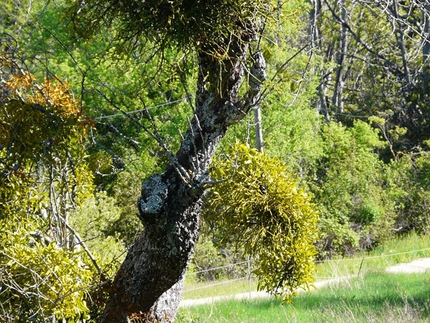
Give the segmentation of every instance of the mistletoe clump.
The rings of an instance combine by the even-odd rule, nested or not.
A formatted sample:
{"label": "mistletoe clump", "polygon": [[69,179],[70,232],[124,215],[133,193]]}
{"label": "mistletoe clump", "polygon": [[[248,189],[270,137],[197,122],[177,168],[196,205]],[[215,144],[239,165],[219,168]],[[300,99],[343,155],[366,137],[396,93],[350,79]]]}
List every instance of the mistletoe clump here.
{"label": "mistletoe clump", "polygon": [[314,243],[317,238],[317,226],[318,216],[315,205],[311,203],[311,198],[305,191],[299,188],[297,182],[289,176],[284,163],[245,145],[237,144],[226,158],[221,158],[215,162],[212,176],[218,183],[211,189],[211,195],[205,213],[206,220],[215,222],[221,232],[223,241],[227,243],[233,241],[247,253],[255,258],[257,269],[253,272],[259,277],[259,289],[264,289],[276,295],[283,295],[288,301],[298,288],[308,288],[314,280],[313,276],[315,271],[314,259],[316,254]]}
{"label": "mistletoe clump", "polygon": [[269,17],[274,7],[278,7],[277,1],[218,0],[86,0],[79,0],[74,2],[69,11],[75,30],[79,35],[87,38],[97,33],[104,27],[117,29],[117,35],[127,42],[136,44],[143,39],[148,40],[163,46],[171,46],[183,49],[193,47],[216,50],[217,45],[225,45],[229,37],[249,37],[255,34],[256,26],[262,24],[262,18]]}

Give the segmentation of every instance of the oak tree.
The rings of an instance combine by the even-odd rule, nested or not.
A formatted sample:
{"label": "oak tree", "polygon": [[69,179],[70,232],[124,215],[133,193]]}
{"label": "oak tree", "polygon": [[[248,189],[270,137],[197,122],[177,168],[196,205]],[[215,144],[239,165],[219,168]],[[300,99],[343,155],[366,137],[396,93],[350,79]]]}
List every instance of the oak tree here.
{"label": "oak tree", "polygon": [[[94,33],[107,27],[114,31],[112,36],[117,38],[118,51],[127,52],[152,48],[155,55],[162,55],[169,49],[183,52],[189,56],[195,55],[198,65],[196,90],[194,104],[194,113],[177,152],[171,155],[164,173],[151,175],[143,184],[138,202],[139,216],[145,228],[140,236],[131,247],[112,285],[110,295],[101,322],[126,322],[131,318],[170,323],[174,318],[180,299],[184,278],[198,235],[200,214],[203,196],[210,183],[210,164],[217,147],[229,127],[239,122],[260,100],[263,83],[266,77],[266,64],[258,42],[265,27],[281,15],[282,7],[278,1],[232,1],[228,0],[206,1],[145,1],[91,0],[75,2],[70,11],[75,32],[82,37],[91,38]],[[285,276],[291,273],[290,266],[285,266]]]}

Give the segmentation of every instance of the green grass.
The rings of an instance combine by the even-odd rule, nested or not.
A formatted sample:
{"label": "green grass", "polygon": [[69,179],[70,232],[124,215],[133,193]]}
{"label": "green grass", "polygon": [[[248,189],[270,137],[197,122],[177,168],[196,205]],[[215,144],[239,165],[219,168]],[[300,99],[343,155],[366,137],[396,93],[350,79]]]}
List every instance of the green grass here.
{"label": "green grass", "polygon": [[[408,236],[390,241],[368,253],[357,254],[350,258],[338,258],[322,263],[317,264],[316,281],[339,277],[348,276],[356,276],[360,274],[377,271],[382,271],[389,266],[404,262],[408,262],[419,258],[430,257],[430,236],[419,236],[415,234],[410,234]],[[196,283],[191,280],[187,281],[184,290],[183,299],[195,299],[209,297],[230,295],[240,293],[244,293],[257,290],[257,283],[256,278],[252,278],[250,287],[246,278],[241,280],[231,281],[220,281]]]}
{"label": "green grass", "polygon": [[419,236],[415,234],[410,235],[389,241],[382,246],[376,248],[370,252],[366,253],[357,254],[350,258],[337,258],[317,265],[317,270],[316,279],[321,280],[338,277],[356,275],[368,272],[379,271],[384,270],[388,267],[400,263],[404,263],[421,258],[430,257],[430,235],[424,236]]}
{"label": "green grass", "polygon": [[178,314],[177,323],[196,323],[205,322],[210,323],[233,322],[269,322],[273,323],[296,322],[388,322],[429,322],[430,308],[430,274],[391,274],[374,272],[366,274],[362,277],[356,277],[341,285],[327,287],[311,293],[302,293],[290,304],[281,305],[280,301],[274,299],[266,300],[251,300],[241,301],[233,300],[181,309]]}
{"label": "green grass", "polygon": [[254,277],[251,281],[251,286],[246,278],[235,280],[226,280],[205,282],[189,284],[185,286],[183,294],[183,299],[196,299],[217,296],[223,296],[249,292],[250,291],[257,291],[257,281]]}
{"label": "green grass", "polygon": [[[391,241],[380,247],[376,248],[372,251],[349,258],[336,259],[317,265],[317,280],[348,276],[352,277],[345,283],[331,286],[309,293],[302,293],[289,304],[282,305],[279,300],[271,299],[247,300],[243,301],[233,300],[218,302],[212,304],[180,309],[176,322],[183,323],[198,323],[205,322],[210,323],[233,322],[280,322],[331,322],[335,323],[356,322],[388,322],[392,323],[415,322],[430,322],[430,273],[420,274],[390,274],[384,272],[385,268],[392,265],[430,256],[430,236],[409,235],[409,236]],[[200,298],[249,292],[249,286],[246,280],[231,282],[188,283],[185,288],[184,299]],[[254,278],[251,289],[256,291],[256,282]]]}

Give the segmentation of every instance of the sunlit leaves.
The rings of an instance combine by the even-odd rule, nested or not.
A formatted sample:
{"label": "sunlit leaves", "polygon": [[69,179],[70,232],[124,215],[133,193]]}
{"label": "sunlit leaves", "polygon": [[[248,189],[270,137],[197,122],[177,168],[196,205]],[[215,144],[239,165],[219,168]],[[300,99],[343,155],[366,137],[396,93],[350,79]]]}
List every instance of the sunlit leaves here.
{"label": "sunlit leaves", "polygon": [[375,152],[376,149],[381,149],[386,145],[380,139],[376,130],[363,121],[355,121],[353,126],[348,128],[333,122],[322,127],[321,135],[323,140],[323,155],[320,159],[316,174],[318,180],[308,183],[312,188],[320,213],[321,220],[319,226],[321,234],[319,244],[320,256],[325,257],[337,253],[348,254],[360,249],[369,248],[387,238],[392,231],[394,212],[393,200],[388,199],[387,190],[384,184],[384,166]]}
{"label": "sunlit leaves", "polygon": [[225,242],[235,241],[239,246],[243,247],[246,253],[254,256],[257,266],[255,273],[259,279],[259,287],[277,295],[284,295],[286,299],[293,295],[296,289],[301,287],[306,288],[313,281],[315,249],[313,245],[317,237],[316,225],[318,216],[308,194],[303,190],[299,188],[297,182],[288,175],[288,171],[283,163],[247,146],[238,144],[232,150],[229,155],[214,162],[213,179],[221,181],[212,188],[210,198],[204,215],[208,221],[214,221],[222,233]]}
{"label": "sunlit leaves", "polygon": [[82,252],[78,250],[68,250],[59,246],[52,239],[52,235],[43,229],[48,227],[48,221],[39,212],[42,206],[48,203],[47,196],[28,185],[18,176],[10,175],[6,183],[0,186],[0,241],[1,245],[0,256],[0,284],[1,288],[0,303],[3,311],[0,311],[0,321],[5,313],[17,319],[13,322],[28,322],[31,317],[47,320],[53,316],[75,318],[89,311],[85,302],[86,293],[92,280],[93,271],[82,262],[83,256]]}
{"label": "sunlit leaves", "polygon": [[80,207],[76,209],[71,216],[70,223],[76,231],[80,233],[81,238],[85,241],[87,246],[99,260],[99,264],[102,268],[106,276],[113,276],[118,268],[120,263],[123,259],[125,251],[125,246],[118,238],[118,234],[108,234],[109,226],[114,226],[116,221],[120,218],[120,210],[115,204],[115,200],[107,196],[105,192],[100,192],[85,200]]}

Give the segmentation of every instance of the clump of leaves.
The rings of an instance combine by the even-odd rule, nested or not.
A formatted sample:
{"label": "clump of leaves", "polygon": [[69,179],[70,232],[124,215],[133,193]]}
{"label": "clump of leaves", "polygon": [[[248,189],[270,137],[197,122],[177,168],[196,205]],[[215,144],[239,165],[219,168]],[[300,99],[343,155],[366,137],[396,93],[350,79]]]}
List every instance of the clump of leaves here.
{"label": "clump of leaves", "polygon": [[308,288],[314,280],[314,274],[315,270],[314,259],[316,252],[314,244],[317,238],[317,227],[318,215],[309,195],[303,190],[299,188],[296,180],[290,177],[284,163],[256,150],[242,144],[237,144],[228,155],[215,161],[212,176],[214,180],[220,182],[211,189],[211,195],[204,213],[206,220],[215,222],[222,234],[222,242],[227,243],[233,240],[248,254],[255,258],[257,268],[254,272],[259,278],[259,289],[264,289],[276,295],[283,295],[285,300],[289,301],[291,296],[295,295],[298,288]]}
{"label": "clump of leaves", "polygon": [[[85,120],[81,107],[71,94],[67,83],[45,79],[42,83],[36,82],[35,77],[26,71],[22,71],[16,63],[7,57],[0,55],[0,67],[2,71],[0,91],[0,103],[2,107],[0,114],[0,154],[4,153],[6,157],[0,162],[7,168],[20,166],[30,160],[39,162],[43,161],[44,164],[53,164],[58,158],[65,159],[64,155],[74,147],[80,148],[87,126],[91,123]],[[59,156],[62,152],[63,156]]]}
{"label": "clump of leaves", "polygon": [[80,0],[75,2],[68,12],[74,23],[75,32],[86,38],[90,37],[105,27],[116,29],[118,38],[125,40],[130,44],[137,45],[143,39],[159,44],[163,47],[172,46],[182,49],[187,49],[195,46],[215,49],[217,43],[225,45],[229,37],[246,37],[253,34],[263,19],[273,13],[275,8],[279,7],[277,1],[247,0],[147,0],[143,1],[133,0]]}

